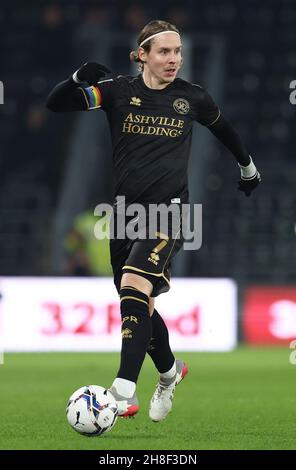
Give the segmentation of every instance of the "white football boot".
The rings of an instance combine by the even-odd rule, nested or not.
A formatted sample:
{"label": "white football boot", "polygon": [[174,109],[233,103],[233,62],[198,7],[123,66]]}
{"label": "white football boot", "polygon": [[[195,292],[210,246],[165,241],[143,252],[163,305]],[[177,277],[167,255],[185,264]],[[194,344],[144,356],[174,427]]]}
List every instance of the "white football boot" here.
{"label": "white football boot", "polygon": [[113,387],[113,384],[109,390],[114,397],[117,403],[118,407],[118,416],[126,418],[132,417],[136,415],[140,408],[136,393],[130,398],[127,398],[119,394],[116,389],[114,385]]}
{"label": "white football boot", "polygon": [[156,422],[164,420],[172,408],[172,404],[174,396],[175,388],[182,380],[188,372],[188,368],[185,362],[180,360],[176,360],[176,374],[173,378],[167,379],[160,377],[160,380],[156,387],[156,389],[150,402],[149,416],[152,420]]}

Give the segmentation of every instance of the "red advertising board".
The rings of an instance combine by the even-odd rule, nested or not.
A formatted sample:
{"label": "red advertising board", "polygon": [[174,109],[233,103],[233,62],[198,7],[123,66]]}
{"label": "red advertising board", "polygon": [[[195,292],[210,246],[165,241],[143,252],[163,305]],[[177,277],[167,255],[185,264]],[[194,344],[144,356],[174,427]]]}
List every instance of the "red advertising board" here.
{"label": "red advertising board", "polygon": [[285,344],[289,343],[296,338],[296,285],[295,288],[291,287],[256,287],[247,289],[243,309],[243,328],[244,338],[248,343],[259,344]]}

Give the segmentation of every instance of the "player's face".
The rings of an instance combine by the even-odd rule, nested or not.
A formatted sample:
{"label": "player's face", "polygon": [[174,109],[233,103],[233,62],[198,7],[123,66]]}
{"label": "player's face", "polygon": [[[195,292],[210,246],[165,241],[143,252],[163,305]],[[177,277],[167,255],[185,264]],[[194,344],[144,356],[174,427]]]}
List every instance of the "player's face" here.
{"label": "player's face", "polygon": [[181,44],[180,38],[177,34],[171,33],[166,33],[168,34],[161,35],[155,38],[152,42],[150,52],[143,55],[143,60],[146,61],[145,66],[147,66],[151,74],[161,83],[169,83],[174,80],[181,66],[182,59],[181,50],[182,45]]}

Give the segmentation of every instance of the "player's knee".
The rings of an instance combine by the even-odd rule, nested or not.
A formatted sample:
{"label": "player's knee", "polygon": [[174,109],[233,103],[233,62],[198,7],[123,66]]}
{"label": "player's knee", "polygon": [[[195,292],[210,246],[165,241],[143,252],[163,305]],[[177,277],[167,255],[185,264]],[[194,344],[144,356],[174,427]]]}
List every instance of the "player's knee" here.
{"label": "player's knee", "polygon": [[155,302],[154,298],[150,297],[149,298],[149,311],[150,317],[151,317],[154,311]]}
{"label": "player's knee", "polygon": [[141,276],[141,275],[130,273],[125,273],[122,275],[121,282],[121,288],[128,286],[133,287],[144,293],[149,297],[152,291],[153,287],[152,283],[147,279]]}

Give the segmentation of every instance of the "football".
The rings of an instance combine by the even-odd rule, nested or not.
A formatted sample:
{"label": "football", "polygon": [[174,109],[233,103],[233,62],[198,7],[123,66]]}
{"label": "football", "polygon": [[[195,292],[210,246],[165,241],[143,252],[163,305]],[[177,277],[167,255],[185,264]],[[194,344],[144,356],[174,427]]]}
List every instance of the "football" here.
{"label": "football", "polygon": [[67,420],[72,428],[79,433],[86,436],[99,436],[111,430],[115,424],[118,414],[118,409],[116,401],[110,391],[100,386],[92,385],[82,387],[77,390],[70,396],[66,409]]}

